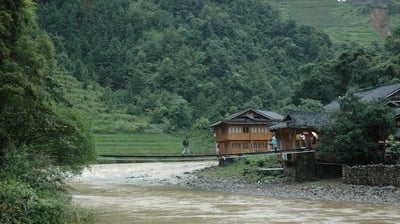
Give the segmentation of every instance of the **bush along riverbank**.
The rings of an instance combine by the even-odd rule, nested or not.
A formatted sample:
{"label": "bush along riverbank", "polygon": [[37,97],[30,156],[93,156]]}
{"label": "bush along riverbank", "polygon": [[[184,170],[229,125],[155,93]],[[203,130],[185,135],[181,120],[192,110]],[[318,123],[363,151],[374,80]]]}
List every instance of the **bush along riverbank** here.
{"label": "bush along riverbank", "polygon": [[12,151],[7,153],[2,157],[0,157],[0,163],[2,166],[0,169],[0,223],[47,223],[51,224],[62,223],[93,223],[93,216],[92,211],[79,208],[72,203],[72,198],[64,182],[69,174],[62,172],[59,167],[51,165],[48,157],[39,153],[29,153],[21,151]]}
{"label": "bush along riverbank", "polygon": [[257,172],[255,168],[271,165],[278,166],[274,163],[260,162],[259,159],[246,159],[237,161],[233,164],[226,167],[211,167],[196,171],[185,177],[178,185],[188,188],[223,192],[238,193],[276,197],[303,199],[325,201],[363,202],[371,203],[395,205],[400,205],[400,191],[399,187],[390,185],[386,186],[372,186],[345,184],[341,178],[319,180],[304,182],[295,182],[292,178],[283,176],[279,172],[273,171],[268,174]]}

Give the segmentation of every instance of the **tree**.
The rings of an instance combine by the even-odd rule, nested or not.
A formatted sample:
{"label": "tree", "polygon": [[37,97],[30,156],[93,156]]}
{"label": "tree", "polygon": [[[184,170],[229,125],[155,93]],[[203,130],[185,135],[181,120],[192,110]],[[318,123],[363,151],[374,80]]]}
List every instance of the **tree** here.
{"label": "tree", "polygon": [[0,3],[0,55],[0,184],[0,223],[71,223],[75,221],[71,216],[75,216],[76,212],[71,206],[71,198],[66,193],[64,182],[67,175],[80,172],[87,163],[94,159],[95,155],[89,126],[83,122],[81,115],[67,106],[66,101],[61,95],[53,95],[60,84],[55,81],[53,75],[61,72],[57,65],[54,47],[48,36],[34,29],[35,25],[33,9],[34,5],[31,0],[5,0]]}
{"label": "tree", "polygon": [[3,54],[0,63],[0,146],[0,157],[5,154],[7,150],[26,150],[34,153],[40,151],[52,158],[55,163],[73,171],[78,171],[95,157],[94,148],[89,128],[79,113],[67,107],[61,96],[54,97],[52,89],[58,85],[51,76],[60,71],[57,67],[54,49],[49,37],[43,34],[34,38],[33,33],[38,31],[33,29],[34,25],[33,14],[33,3],[28,0],[18,0],[16,1],[3,1],[0,5],[1,13],[4,17],[4,22],[2,26],[2,36],[0,43]]}
{"label": "tree", "polygon": [[300,104],[302,99],[310,99],[319,100],[323,103],[327,103],[331,101],[334,97],[338,95],[337,85],[339,81],[335,75],[336,74],[332,74],[331,67],[331,63],[327,62],[318,64],[310,63],[299,67],[298,73],[303,77],[301,81],[295,85],[294,93],[292,98],[292,102],[296,105]]}
{"label": "tree", "polygon": [[178,129],[182,129],[191,125],[192,121],[192,112],[189,106],[187,101],[181,97],[167,92],[162,92],[157,96],[158,98],[156,103],[157,107],[152,111],[151,116],[151,121],[154,123],[162,124],[165,131],[170,132],[177,131]]}
{"label": "tree", "polygon": [[292,102],[299,105],[301,98],[309,98],[319,100],[323,103],[329,103],[337,97],[345,95],[348,90],[355,89],[365,88],[393,81],[399,79],[400,62],[397,54],[380,54],[375,50],[360,47],[354,49],[346,50],[339,52],[337,56],[332,59],[316,63],[309,63],[299,67],[298,72],[302,77],[295,87]]}
{"label": "tree", "polygon": [[284,114],[285,114],[289,111],[321,111],[323,110],[323,106],[321,102],[317,100],[309,99],[300,99],[300,104],[296,106],[297,105],[292,104],[286,105],[280,108],[280,111]]}
{"label": "tree", "polygon": [[392,31],[391,35],[387,36],[385,41],[385,45],[386,49],[387,49],[396,55],[399,55],[400,53],[400,26],[398,26]]}
{"label": "tree", "polygon": [[395,119],[392,111],[390,107],[386,106],[384,102],[380,101],[365,102],[360,100],[360,98],[349,92],[346,96],[340,99],[340,111],[334,113],[335,123],[321,128],[320,132],[325,134],[320,141],[316,148],[320,154],[335,153],[338,162],[349,164],[368,164],[373,162],[376,152],[379,147],[378,140],[381,139],[391,133],[391,128],[394,124]]}

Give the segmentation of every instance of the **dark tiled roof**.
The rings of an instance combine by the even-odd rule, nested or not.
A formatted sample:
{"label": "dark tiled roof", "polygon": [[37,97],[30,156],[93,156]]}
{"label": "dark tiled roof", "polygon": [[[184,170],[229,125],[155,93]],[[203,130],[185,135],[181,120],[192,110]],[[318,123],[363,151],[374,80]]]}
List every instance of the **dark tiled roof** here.
{"label": "dark tiled roof", "polygon": [[253,109],[247,109],[233,114],[227,117],[222,120],[212,124],[209,126],[213,127],[223,123],[228,124],[270,124],[271,122],[275,122],[283,120],[283,116],[277,113],[272,111]]}
{"label": "dark tiled roof", "polygon": [[283,120],[283,121],[269,127],[272,130],[280,129],[285,128],[314,128],[328,123],[331,122],[331,118],[329,114],[326,112],[319,112],[321,111],[315,112],[294,111],[290,111],[286,116]]}
{"label": "dark tiled roof", "polygon": [[272,120],[276,121],[284,119],[283,118],[283,116],[273,111],[259,110],[255,110],[258,112],[261,114],[262,114],[266,117],[271,119]]}
{"label": "dark tiled roof", "polygon": [[[400,89],[400,82],[395,83],[387,84],[386,84],[378,86],[373,88],[365,89],[359,91],[355,93],[355,95],[360,97],[362,100],[369,101],[377,100],[389,97],[394,94],[398,92]],[[338,110],[340,106],[338,102],[334,101],[324,107],[327,110]]]}
{"label": "dark tiled roof", "polygon": [[397,107],[393,109],[394,114],[396,117],[400,115],[400,107]]}
{"label": "dark tiled roof", "polygon": [[396,82],[398,83],[388,84],[382,85],[375,88],[368,89],[357,92],[356,95],[362,98],[363,100],[370,101],[378,99],[386,98],[390,96],[400,90],[400,82]]}
{"label": "dark tiled roof", "polygon": [[394,137],[398,139],[399,137],[400,139],[400,128],[397,128],[395,132]]}

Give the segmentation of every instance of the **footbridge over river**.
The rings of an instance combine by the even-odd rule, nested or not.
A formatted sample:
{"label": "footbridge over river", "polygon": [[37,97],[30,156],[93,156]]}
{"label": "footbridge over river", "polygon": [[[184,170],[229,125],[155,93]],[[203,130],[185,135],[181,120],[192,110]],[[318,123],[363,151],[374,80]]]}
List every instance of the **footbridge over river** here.
{"label": "footbridge over river", "polygon": [[236,158],[254,157],[269,156],[276,156],[280,153],[276,152],[249,152],[251,153],[231,154],[204,154],[180,155],[138,155],[116,154],[102,154],[98,156],[98,162],[102,163],[106,163],[121,162],[119,163],[128,162],[155,162],[164,161],[168,162],[193,161],[198,161],[217,160],[221,161],[232,160]]}

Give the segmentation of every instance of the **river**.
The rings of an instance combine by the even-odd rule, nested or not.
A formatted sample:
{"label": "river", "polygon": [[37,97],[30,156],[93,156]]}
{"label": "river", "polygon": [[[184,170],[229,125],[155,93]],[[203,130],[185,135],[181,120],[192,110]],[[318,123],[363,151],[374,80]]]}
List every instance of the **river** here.
{"label": "river", "polygon": [[400,210],[399,206],[382,205],[366,203],[325,202],[297,199],[275,198],[270,197],[187,189],[174,186],[178,181],[185,181],[184,176],[195,170],[216,164],[216,162],[161,162],[155,163],[106,164],[92,166],[84,171],[81,176],[71,180],[70,185],[72,189],[74,202],[80,206],[94,209],[97,213],[95,223],[157,223],[161,224],[174,223],[268,223],[400,223]]}

